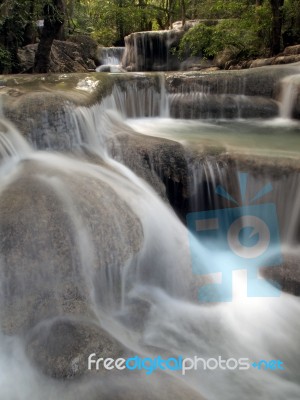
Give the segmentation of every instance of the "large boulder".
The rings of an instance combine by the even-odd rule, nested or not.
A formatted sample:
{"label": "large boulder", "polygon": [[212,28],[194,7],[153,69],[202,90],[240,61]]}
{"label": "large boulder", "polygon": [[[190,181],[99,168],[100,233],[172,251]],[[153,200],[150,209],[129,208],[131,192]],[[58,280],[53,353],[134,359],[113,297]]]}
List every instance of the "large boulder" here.
{"label": "large boulder", "polygon": [[122,273],[124,267],[129,265],[141,248],[143,240],[143,230],[140,221],[127,204],[106,182],[109,171],[104,165],[94,166],[88,171],[85,162],[76,170],[72,161],[58,157],[45,155],[36,160],[29,160],[21,162],[7,179],[0,196],[0,237],[1,265],[0,273],[2,285],[0,318],[2,332],[7,335],[19,335],[26,340],[29,355],[45,373],[58,378],[62,378],[80,375],[86,370],[86,357],[94,349],[109,354],[121,354],[123,348],[109,334],[99,327],[99,319],[95,314],[95,310],[109,310],[121,302]]}
{"label": "large boulder", "polygon": [[[124,356],[125,350],[119,342],[97,324],[80,318],[60,317],[50,320],[46,320],[37,325],[27,336],[26,341],[26,352],[29,357],[43,373],[57,379],[67,379],[74,378],[87,373],[87,361],[90,354],[95,353],[100,355],[104,358],[118,358]],[[98,373],[103,373],[108,372],[104,369],[100,369]]]}
{"label": "large boulder", "polygon": [[[76,42],[74,37],[73,41],[64,41],[54,40],[51,50],[49,72],[57,73],[74,72],[85,72],[89,70],[95,70],[96,66],[95,62],[97,62],[96,50],[92,45],[88,46],[86,43]],[[35,55],[37,50],[38,44],[30,44],[18,50],[18,54],[21,72],[26,73],[32,71],[34,64]]]}
{"label": "large boulder", "polygon": [[94,62],[97,66],[99,64],[98,51],[98,45],[96,41],[89,36],[81,34],[76,34],[78,35],[71,35],[67,40],[67,42],[71,42],[77,44],[80,48],[80,53],[84,61],[87,62],[90,60]]}
{"label": "large boulder", "polygon": [[127,205],[104,180],[99,179],[106,169],[99,166],[99,177],[94,177],[89,173],[72,173],[72,165],[64,164],[64,173],[59,166],[59,159],[43,163],[39,161],[25,161],[20,165],[14,178],[1,193],[0,201],[1,229],[2,279],[9,291],[1,310],[2,329],[8,333],[16,333],[28,330],[42,320],[60,315],[93,315],[89,295],[91,290],[89,279],[95,282],[110,271],[115,271],[115,285],[107,295],[104,281],[102,288],[98,287],[98,297],[113,296],[113,290],[119,291],[121,267],[138,252],[142,242],[143,231],[139,220]]}

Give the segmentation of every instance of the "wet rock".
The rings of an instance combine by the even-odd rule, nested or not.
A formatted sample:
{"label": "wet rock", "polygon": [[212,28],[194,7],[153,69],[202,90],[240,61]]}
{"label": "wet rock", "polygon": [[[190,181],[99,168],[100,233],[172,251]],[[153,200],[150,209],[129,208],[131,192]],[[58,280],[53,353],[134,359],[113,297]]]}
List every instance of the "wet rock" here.
{"label": "wet rock", "polygon": [[78,139],[74,133],[76,129],[75,119],[71,117],[71,112],[74,108],[74,104],[65,96],[62,94],[46,92],[34,93],[25,93],[20,92],[17,101],[9,101],[5,108],[5,113],[6,117],[11,119],[18,128],[24,135],[29,142],[33,144],[36,148],[41,149],[51,148],[57,150],[70,149],[78,145]]}
{"label": "wet rock", "polygon": [[195,92],[195,93],[174,95],[170,100],[170,113],[172,117],[177,118],[193,119],[206,118],[272,118],[278,115],[278,104],[273,100],[257,96],[222,95],[213,95]]}
{"label": "wet rock", "polygon": [[[121,344],[114,339],[110,334],[105,331],[98,325],[90,323],[84,320],[68,318],[65,317],[42,321],[27,335],[26,344],[26,350],[29,357],[43,373],[57,379],[66,379],[75,378],[88,373],[92,373],[88,369],[88,358],[90,354],[95,353],[99,357],[116,359],[124,356],[125,351]],[[108,371],[103,368],[99,368],[98,374],[110,374],[114,371]]]}
{"label": "wet rock", "polygon": [[[14,180],[3,189],[0,198],[0,216],[1,230],[0,235],[1,267],[0,274],[2,283],[6,289],[1,300],[1,327],[5,334],[25,334],[42,320],[66,315],[94,319],[91,290],[97,291],[94,300],[103,306],[120,298],[120,276],[123,266],[130,261],[139,250],[143,240],[143,232],[140,221],[123,200],[104,181],[83,172],[79,174],[69,169],[68,164],[60,167],[57,159],[58,167],[48,166],[48,162],[26,161],[20,164]],[[97,168],[101,177],[101,170],[106,174],[104,165]],[[110,270],[110,285],[105,284]]]}
{"label": "wet rock", "polygon": [[180,72],[166,73],[166,88],[169,93],[179,94],[197,93],[212,94],[225,95],[223,94],[254,96],[268,97],[276,99],[278,95],[278,84],[281,79],[286,76],[298,73],[297,64],[286,67],[264,67],[257,69],[234,71],[217,71],[212,73],[196,72],[178,73]]}

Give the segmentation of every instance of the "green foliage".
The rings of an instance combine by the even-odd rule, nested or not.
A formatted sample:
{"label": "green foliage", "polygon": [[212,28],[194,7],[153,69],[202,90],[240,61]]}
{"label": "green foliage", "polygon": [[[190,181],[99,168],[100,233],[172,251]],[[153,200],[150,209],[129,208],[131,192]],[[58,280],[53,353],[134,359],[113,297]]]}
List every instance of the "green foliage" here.
{"label": "green foliage", "polygon": [[[272,14],[269,0],[145,0],[64,0],[66,5],[66,14],[61,16],[61,20],[65,20],[66,34],[78,33],[91,35],[100,44],[107,46],[122,44],[124,36],[136,31],[168,29],[172,22],[183,19],[218,19],[219,23],[214,26],[202,23],[196,26],[185,34],[177,51],[181,58],[191,55],[202,55],[209,58],[214,56],[225,48],[234,49],[234,53],[241,58],[254,57],[268,54],[268,49],[272,48]],[[36,30],[36,21],[43,18],[43,9],[46,4],[53,5],[53,0],[0,0],[0,54],[1,68],[17,70],[17,49],[26,43],[30,23],[32,29]],[[300,43],[300,0],[285,0],[283,8],[284,21],[282,30],[283,44],[288,45]]]}
{"label": "green foliage", "polygon": [[283,35],[285,44],[288,45],[296,43],[300,43],[300,0],[286,0],[284,6],[284,16]]}
{"label": "green foliage", "polygon": [[[270,38],[270,24],[271,18],[270,9],[267,3],[259,7],[251,6],[246,6],[243,2],[229,1],[226,4],[227,8],[226,15],[230,15],[230,18],[220,20],[215,26],[209,26],[203,23],[197,25],[188,31],[182,39],[179,48],[178,54],[182,58],[188,55],[201,55],[208,58],[213,57],[224,49],[234,49],[237,58],[252,57],[261,55],[266,47],[268,47]],[[224,2],[217,1],[214,6],[214,11],[221,12],[224,8]],[[238,18],[235,16],[239,9],[241,14]]]}
{"label": "green foliage", "polygon": [[11,57],[10,52],[1,46],[0,47],[0,73],[5,73],[10,71],[11,69]]}
{"label": "green foliage", "polygon": [[155,5],[158,1],[142,0],[137,1],[127,0],[81,0],[76,3],[71,17],[73,29],[78,33],[88,33],[101,44],[107,46],[113,45],[117,40],[122,40],[124,36],[136,31],[147,30],[151,30],[154,25],[158,27],[157,18],[163,19],[163,11],[160,7]]}
{"label": "green foliage", "polygon": [[211,51],[210,52],[210,48],[212,43],[212,37],[214,29],[212,26],[208,26],[202,23],[200,23],[194,27],[189,30],[183,37],[181,41],[178,53],[180,58],[182,59],[187,56],[190,55],[194,56],[199,55],[209,56]]}

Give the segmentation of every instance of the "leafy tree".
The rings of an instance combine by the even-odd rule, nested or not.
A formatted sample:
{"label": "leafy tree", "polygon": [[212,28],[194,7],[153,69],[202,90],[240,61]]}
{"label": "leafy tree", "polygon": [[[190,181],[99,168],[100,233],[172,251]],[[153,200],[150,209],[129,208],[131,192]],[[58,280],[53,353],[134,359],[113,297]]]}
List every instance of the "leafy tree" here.
{"label": "leafy tree", "polygon": [[216,1],[209,10],[210,14],[215,16],[226,15],[228,18],[220,20],[218,24],[214,25],[200,24],[195,26],[186,33],[181,41],[179,49],[179,55],[183,58],[189,54],[194,55],[200,55],[209,58],[214,56],[226,48],[231,49],[237,58],[244,58],[258,56],[262,54],[268,46],[270,38],[270,26],[269,22],[271,18],[270,9],[267,3],[257,6],[257,4],[251,4],[247,1],[228,1],[225,6],[224,2]]}
{"label": "leafy tree", "polygon": [[[1,62],[0,71],[18,73],[18,58],[17,54],[19,45],[22,43],[26,18],[26,11],[20,1],[5,0],[0,3],[1,18],[0,16],[0,49],[1,47],[0,58]],[[25,0],[26,5],[27,7],[27,3]]]}
{"label": "leafy tree", "polygon": [[283,33],[283,47],[297,43],[300,43],[300,0],[285,0],[283,11],[283,25],[282,29]]}
{"label": "leafy tree", "polygon": [[278,53],[284,46],[300,42],[300,0],[153,0],[0,0],[0,72],[19,72],[18,47],[36,42],[37,32],[36,21],[44,17],[45,25],[41,35],[34,70],[40,72],[48,70],[51,46],[54,38],[63,38],[65,34],[81,33],[90,35],[102,45],[123,45],[125,36],[136,31],[169,29],[174,21],[179,20],[185,23],[186,19],[219,19],[219,24],[215,26],[200,25],[187,32],[182,40],[179,51],[182,56],[189,54],[202,54],[207,57],[212,57],[224,48],[232,48],[242,58]]}
{"label": "leafy tree", "polygon": [[279,53],[281,49],[281,34],[283,19],[283,10],[284,0],[269,0],[270,2],[271,7],[272,11],[272,36],[271,49],[272,55],[275,55]]}
{"label": "leafy tree", "polygon": [[13,73],[19,72],[18,48],[29,43],[33,43],[36,37],[36,21],[40,13],[42,2],[42,0],[0,0],[0,46],[1,50],[0,55],[0,72]]}

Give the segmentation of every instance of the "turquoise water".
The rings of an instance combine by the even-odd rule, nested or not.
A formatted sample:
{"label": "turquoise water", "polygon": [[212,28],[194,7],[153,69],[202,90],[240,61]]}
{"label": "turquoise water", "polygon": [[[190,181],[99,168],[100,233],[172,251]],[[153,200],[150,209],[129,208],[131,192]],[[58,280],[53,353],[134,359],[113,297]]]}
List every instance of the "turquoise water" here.
{"label": "turquoise water", "polygon": [[217,148],[233,153],[257,155],[298,159],[300,155],[300,123],[296,121],[286,120],[277,118],[273,120],[221,120],[213,121],[173,119],[169,118],[141,118],[139,119],[128,119],[127,122],[133,129],[142,134],[174,140],[175,140],[187,146],[209,148]]}

